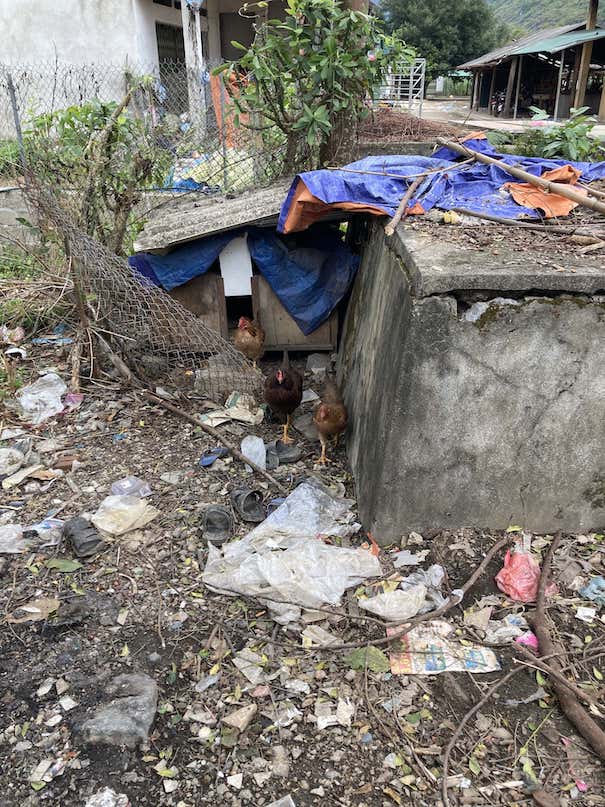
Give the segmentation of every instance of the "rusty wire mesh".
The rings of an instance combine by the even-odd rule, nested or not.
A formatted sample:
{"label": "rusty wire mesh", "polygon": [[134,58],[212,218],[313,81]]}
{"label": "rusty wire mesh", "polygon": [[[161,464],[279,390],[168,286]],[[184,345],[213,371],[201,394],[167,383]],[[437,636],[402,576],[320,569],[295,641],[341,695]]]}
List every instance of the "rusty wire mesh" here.
{"label": "rusty wire mesh", "polygon": [[128,263],[76,227],[53,193],[30,180],[26,192],[38,220],[46,227],[51,227],[64,241],[76,293],[80,293],[85,306],[91,332],[108,344],[136,376],[152,388],[165,382],[183,389],[192,389],[204,396],[221,403],[231,391],[258,393],[262,379],[260,372],[226,340],[164,291],[132,268]]}

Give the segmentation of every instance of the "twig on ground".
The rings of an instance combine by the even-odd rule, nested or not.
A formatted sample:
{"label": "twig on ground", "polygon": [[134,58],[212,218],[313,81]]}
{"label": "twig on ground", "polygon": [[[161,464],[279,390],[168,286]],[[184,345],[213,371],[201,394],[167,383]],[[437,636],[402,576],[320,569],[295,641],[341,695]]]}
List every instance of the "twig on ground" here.
{"label": "twig on ground", "polygon": [[[576,694],[572,694],[567,685],[563,685],[559,679],[553,677],[552,682],[553,689],[558,698],[561,709],[566,716],[602,760],[605,760],[605,733],[597,724],[580,703]],[[552,655],[560,652],[565,660],[564,648],[558,648],[553,640],[547,623],[546,602],[546,590],[550,577],[552,560],[561,540],[560,531],[553,540],[543,564],[538,590],[535,615],[532,620],[534,632],[538,638],[540,655]],[[558,673],[564,665],[553,659],[550,664]]]}
{"label": "twig on ground", "polygon": [[590,705],[599,706],[598,701],[589,693],[584,691],[565,678],[561,671],[554,668],[551,664],[547,664],[544,660],[535,656],[525,647],[519,644],[513,644],[513,648],[524,656],[530,663],[526,664],[520,660],[514,660],[519,664],[541,670],[551,677],[557,680],[571,692],[575,694],[579,699]]}
{"label": "twig on ground", "polygon": [[448,781],[449,765],[451,753],[462,731],[471,718],[481,709],[500,688],[523,668],[517,667],[508,672],[505,676],[495,683],[487,692],[464,716],[457,727],[449,741],[444,753],[442,783],[442,799],[444,807],[449,807],[450,803],[448,793]]}
{"label": "twig on ground", "polygon": [[393,217],[385,227],[384,231],[387,237],[389,237],[393,235],[402,218],[405,219],[408,205],[413,195],[424,179],[429,175],[426,171],[425,173],[420,175],[411,183],[403,197]]}
{"label": "twig on ground", "polygon": [[171,404],[154,394],[146,390],[141,390],[141,393],[152,402],[163,407],[174,414],[194,424],[210,435],[227,449],[231,455],[248,465],[258,474],[263,477],[280,492],[287,496],[289,492],[279,481],[269,473],[244,456],[237,448],[227,441],[220,431],[206,424],[197,416],[189,413],[182,409]]}

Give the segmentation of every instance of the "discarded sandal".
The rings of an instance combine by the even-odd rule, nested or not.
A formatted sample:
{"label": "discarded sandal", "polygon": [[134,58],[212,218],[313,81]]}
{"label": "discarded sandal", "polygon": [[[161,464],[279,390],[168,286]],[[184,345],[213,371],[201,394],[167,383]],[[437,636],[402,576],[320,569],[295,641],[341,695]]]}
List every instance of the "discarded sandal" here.
{"label": "discarded sandal", "polygon": [[279,461],[280,465],[297,462],[302,458],[303,452],[299,446],[294,444],[284,444],[281,440],[277,440],[275,444],[275,448]]}
{"label": "discarded sandal", "polygon": [[230,511],[227,507],[220,505],[210,505],[203,512],[201,525],[202,535],[207,542],[216,545],[220,545],[226,542],[232,536],[234,526],[233,517]]}
{"label": "discarded sandal", "polygon": [[215,461],[220,458],[227,456],[229,452],[226,448],[222,447],[219,447],[204,453],[198,462],[201,467],[208,467],[212,466]]}
{"label": "discarded sandal", "polygon": [[100,534],[90,521],[81,516],[78,516],[67,520],[63,526],[63,534],[65,538],[69,540],[77,557],[84,558],[92,557],[105,549],[106,545]]}
{"label": "discarded sandal", "polygon": [[255,489],[245,488],[239,488],[231,492],[231,501],[235,510],[244,521],[255,523],[259,523],[263,521],[266,516],[263,504],[263,495],[261,491]]}

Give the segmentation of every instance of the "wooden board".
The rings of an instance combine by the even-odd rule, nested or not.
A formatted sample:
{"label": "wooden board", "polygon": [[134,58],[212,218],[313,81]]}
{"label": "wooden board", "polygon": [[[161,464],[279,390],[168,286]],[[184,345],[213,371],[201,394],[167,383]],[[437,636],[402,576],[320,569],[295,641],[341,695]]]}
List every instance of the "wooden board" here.
{"label": "wooden board", "polygon": [[191,280],[184,284],[173,289],[169,294],[186,308],[203,320],[208,327],[222,335],[224,339],[228,339],[228,332],[226,304],[222,277],[214,273],[209,272]]}
{"label": "wooden board", "polygon": [[265,331],[266,336],[265,345],[265,350],[319,350],[332,351],[336,349],[338,326],[338,316],[336,311],[317,329],[309,335],[305,335],[285,309],[264,278],[256,274],[252,279],[252,297],[254,318],[258,320]]}

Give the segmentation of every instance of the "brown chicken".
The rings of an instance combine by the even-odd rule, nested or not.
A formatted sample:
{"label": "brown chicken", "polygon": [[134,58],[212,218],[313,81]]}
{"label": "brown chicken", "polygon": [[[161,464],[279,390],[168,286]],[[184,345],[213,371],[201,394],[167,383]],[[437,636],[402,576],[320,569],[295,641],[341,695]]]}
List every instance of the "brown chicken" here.
{"label": "brown chicken", "polygon": [[302,395],[302,377],[296,370],[290,367],[287,350],[284,354],[281,367],[266,378],[264,392],[265,400],[272,411],[286,417],[286,422],[283,427],[282,442],[287,444],[294,442],[288,435],[292,414],[301,403]]}
{"label": "brown chicken", "polygon": [[251,320],[246,317],[240,317],[237,330],[234,335],[234,346],[250,360],[253,361],[255,368],[258,359],[262,357],[264,353],[265,332],[255,320]]}
{"label": "brown chicken", "polygon": [[336,445],[338,441],[338,436],[346,430],[348,419],[347,411],[337,386],[332,380],[328,379],[325,385],[321,400],[315,411],[314,422],[317,429],[322,448],[319,463],[323,465],[330,461],[326,458],[326,450],[328,438],[333,437]]}

